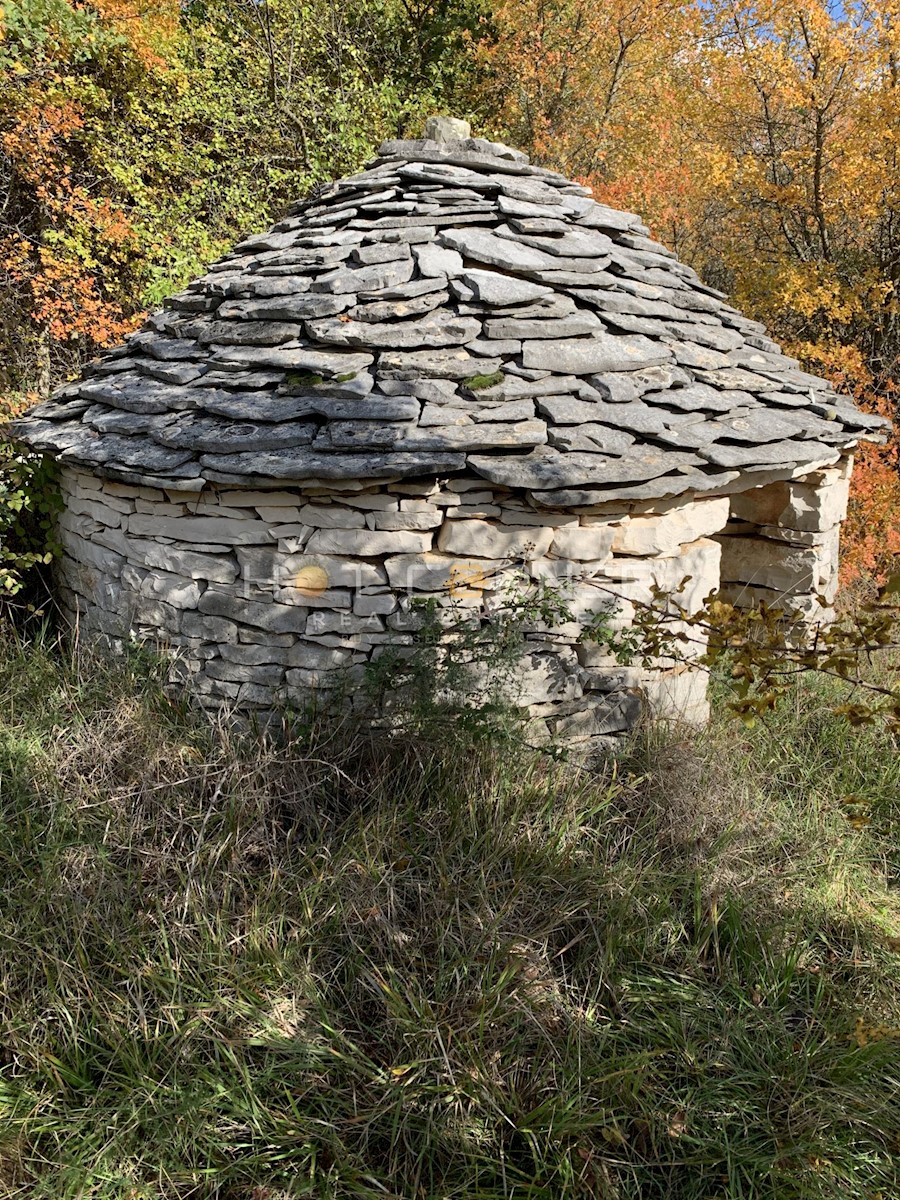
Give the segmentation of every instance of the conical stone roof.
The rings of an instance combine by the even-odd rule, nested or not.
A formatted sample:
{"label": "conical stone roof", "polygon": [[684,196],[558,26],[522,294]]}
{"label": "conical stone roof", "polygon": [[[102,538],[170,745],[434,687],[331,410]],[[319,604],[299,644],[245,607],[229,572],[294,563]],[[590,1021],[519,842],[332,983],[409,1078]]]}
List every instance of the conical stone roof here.
{"label": "conical stone roof", "polygon": [[455,140],[389,141],[364,172],[322,188],[266,233],[246,240],[147,320],[143,328],[14,425],[14,433],[30,445],[114,479],[193,491],[206,481],[253,486],[290,481],[363,482],[466,471],[497,484],[527,489],[538,503],[555,506],[753,486],[760,472],[818,466],[880,431],[884,422],[863,413],[780,351],[761,325],[741,315],[666,248],[652,240],[638,218],[594,202],[584,188],[501,145],[463,136]]}

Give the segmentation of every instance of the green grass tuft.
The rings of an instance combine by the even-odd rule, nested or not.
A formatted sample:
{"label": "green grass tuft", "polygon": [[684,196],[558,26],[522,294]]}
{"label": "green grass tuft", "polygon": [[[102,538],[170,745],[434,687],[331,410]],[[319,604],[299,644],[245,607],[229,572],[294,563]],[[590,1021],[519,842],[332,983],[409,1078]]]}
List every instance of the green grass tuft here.
{"label": "green grass tuft", "polygon": [[299,727],[279,741],[206,724],[169,699],[145,662],[102,664],[7,638],[0,648],[0,1195],[51,1200],[275,1200],[285,1197],[505,1200],[814,1200],[897,1196],[900,1185],[900,973],[896,946],[900,908],[888,874],[900,802],[896,756],[876,731],[853,732],[823,716],[821,694],[798,688],[793,709],[751,732],[724,721],[697,735],[648,730],[619,764],[590,771],[525,753],[375,742],[352,730]]}

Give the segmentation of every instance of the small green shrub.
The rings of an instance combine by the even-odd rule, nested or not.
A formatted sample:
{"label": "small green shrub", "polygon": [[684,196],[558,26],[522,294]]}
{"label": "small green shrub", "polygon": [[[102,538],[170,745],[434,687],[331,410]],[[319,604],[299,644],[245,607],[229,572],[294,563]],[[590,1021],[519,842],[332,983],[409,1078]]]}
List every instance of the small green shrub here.
{"label": "small green shrub", "polygon": [[[54,534],[55,516],[62,506],[57,483],[58,473],[54,463],[45,456],[31,453],[4,436],[0,425],[0,600],[20,594],[24,587],[29,572],[39,564],[49,564],[57,550]],[[0,403],[0,422],[21,406]]]}

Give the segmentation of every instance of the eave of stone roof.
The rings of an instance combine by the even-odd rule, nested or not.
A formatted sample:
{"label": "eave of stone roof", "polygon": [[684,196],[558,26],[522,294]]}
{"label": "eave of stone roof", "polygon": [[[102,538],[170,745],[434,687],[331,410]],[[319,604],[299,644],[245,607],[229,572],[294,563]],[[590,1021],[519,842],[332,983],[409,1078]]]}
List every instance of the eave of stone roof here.
{"label": "eave of stone roof", "polygon": [[614,498],[649,499],[750,487],[770,476],[817,469],[882,433],[887,423],[864,413],[780,351],[761,325],[741,315],[665,247],[653,241],[638,217],[594,203],[586,189],[494,142],[387,142],[364,172],[324,187],[264,234],[248,238],[147,321],[141,330],[11,427],[31,447],[112,478],[190,491],[212,482],[251,486],[316,481],[337,485],[467,471],[501,486],[526,489],[538,504],[578,506]]}

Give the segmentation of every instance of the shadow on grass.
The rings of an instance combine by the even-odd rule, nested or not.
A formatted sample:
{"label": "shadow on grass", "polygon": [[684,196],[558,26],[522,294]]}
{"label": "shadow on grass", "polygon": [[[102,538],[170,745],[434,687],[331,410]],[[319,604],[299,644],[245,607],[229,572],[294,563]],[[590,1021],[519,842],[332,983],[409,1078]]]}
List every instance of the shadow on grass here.
{"label": "shadow on grass", "polygon": [[882,847],[875,830],[851,826],[836,797],[809,791],[823,748],[772,730],[748,738],[727,726],[694,736],[648,731],[621,762],[586,770],[516,750],[377,741],[347,727],[299,726],[281,740],[204,723],[170,700],[142,665],[75,662],[44,646],[8,646],[0,666],[0,1018],[4,1032],[0,1095],[0,1160],[9,1196],[257,1200],[289,1196],[443,1198],[803,1198],[890,1195],[897,1190],[898,970],[884,933],[898,909],[878,872]]}

